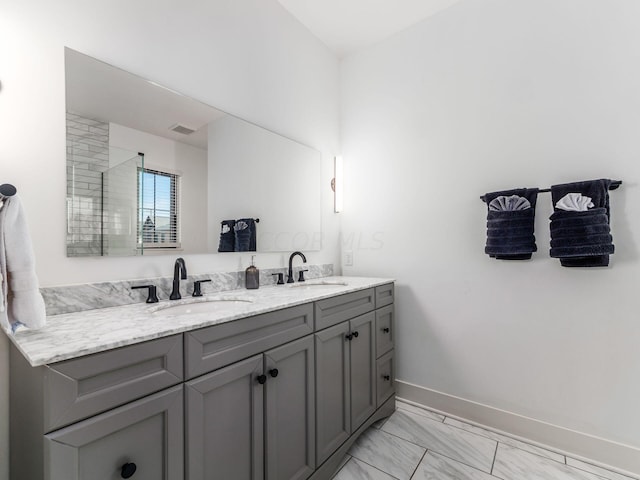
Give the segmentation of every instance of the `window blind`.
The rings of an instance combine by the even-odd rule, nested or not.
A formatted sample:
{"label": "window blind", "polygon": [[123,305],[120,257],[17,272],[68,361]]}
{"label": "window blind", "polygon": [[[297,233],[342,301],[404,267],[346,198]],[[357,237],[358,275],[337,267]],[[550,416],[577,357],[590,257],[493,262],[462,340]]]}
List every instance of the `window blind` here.
{"label": "window blind", "polygon": [[138,244],[145,248],[180,248],[179,213],[179,191],[180,177],[175,174],[147,168],[139,169],[138,186]]}

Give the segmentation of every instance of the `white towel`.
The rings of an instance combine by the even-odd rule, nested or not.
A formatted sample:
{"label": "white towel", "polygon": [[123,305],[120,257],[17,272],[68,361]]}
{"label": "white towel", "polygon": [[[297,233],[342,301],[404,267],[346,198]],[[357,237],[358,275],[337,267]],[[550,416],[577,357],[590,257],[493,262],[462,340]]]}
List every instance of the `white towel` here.
{"label": "white towel", "polygon": [[590,208],[594,208],[594,204],[591,197],[584,196],[580,193],[568,193],[558,201],[556,203],[555,207],[562,210],[569,211],[586,211]]}
{"label": "white towel", "polygon": [[39,290],[38,280],[35,271],[35,261],[30,237],[23,208],[18,196],[14,196],[4,199],[4,204],[0,212],[0,273],[2,280],[2,303],[0,313],[0,324],[7,333],[11,333],[17,325],[22,324],[33,329],[40,328],[46,324],[46,314],[44,302]]}

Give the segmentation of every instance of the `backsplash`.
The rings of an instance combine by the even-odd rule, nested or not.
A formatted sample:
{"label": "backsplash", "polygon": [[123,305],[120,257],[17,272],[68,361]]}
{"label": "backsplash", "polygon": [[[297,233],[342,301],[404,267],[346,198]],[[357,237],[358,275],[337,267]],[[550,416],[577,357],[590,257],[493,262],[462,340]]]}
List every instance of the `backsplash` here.
{"label": "backsplash", "polygon": [[[46,307],[47,315],[54,315],[144,302],[147,297],[146,289],[131,290],[131,286],[152,284],[156,285],[158,297],[161,301],[168,299],[172,289],[172,277],[161,277],[157,278],[95,283],[40,288]],[[188,280],[181,282],[181,292],[184,299],[193,292],[193,282],[197,280],[211,279],[211,282],[202,283],[202,294],[207,294],[244,288],[245,274],[243,270],[233,272],[216,272],[208,274],[189,275]],[[333,275],[333,264],[322,264],[320,265],[305,265],[294,268],[294,273],[297,280],[299,270],[308,269],[304,277],[308,279],[321,278]],[[277,279],[272,274],[285,272],[286,281],[286,268],[273,268],[269,269],[260,269],[260,286],[274,285]]]}

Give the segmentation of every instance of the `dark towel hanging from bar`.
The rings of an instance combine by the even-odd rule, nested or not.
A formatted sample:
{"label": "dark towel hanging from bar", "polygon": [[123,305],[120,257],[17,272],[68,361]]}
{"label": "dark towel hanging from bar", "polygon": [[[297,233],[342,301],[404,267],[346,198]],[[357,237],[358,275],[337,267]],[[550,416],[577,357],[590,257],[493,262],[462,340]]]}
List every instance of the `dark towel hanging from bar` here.
{"label": "dark towel hanging from bar", "polygon": [[609,191],[612,181],[607,179],[594,180],[570,183],[552,186],[551,190],[554,212],[550,218],[551,245],[550,256],[554,258],[559,258],[562,266],[571,267],[584,267],[609,266],[609,255],[614,253],[613,239],[610,233],[610,225]]}
{"label": "dark towel hanging from bar", "polygon": [[[531,259],[531,253],[518,254],[512,251],[508,254],[498,253],[510,246],[527,244],[525,239],[530,235],[533,240],[533,253],[535,250],[535,240],[533,236],[533,223],[535,212],[525,213],[496,213],[491,211],[490,204],[498,196],[508,196],[529,190],[539,193],[552,192],[554,212],[551,218],[551,256],[559,258],[563,266],[607,266],[609,262],[609,255],[613,253],[614,249],[610,232],[609,221],[610,212],[608,191],[617,189],[622,184],[621,180],[598,180],[558,185],[544,189],[519,189],[489,193],[479,196],[487,205],[489,211],[487,217],[487,245],[484,251],[491,256],[500,259]],[[586,197],[594,204],[585,211],[566,211],[555,206],[567,193],[579,196],[568,198],[568,202],[585,202],[579,195]],[[500,217],[513,217],[501,223]],[[535,210],[535,200],[531,206],[531,210]]]}
{"label": "dark towel hanging from bar", "polygon": [[488,193],[481,197],[487,203],[487,237],[485,251],[490,257],[503,260],[526,260],[531,258],[533,252],[537,251],[534,233],[535,210],[538,188],[524,189],[525,188]]}

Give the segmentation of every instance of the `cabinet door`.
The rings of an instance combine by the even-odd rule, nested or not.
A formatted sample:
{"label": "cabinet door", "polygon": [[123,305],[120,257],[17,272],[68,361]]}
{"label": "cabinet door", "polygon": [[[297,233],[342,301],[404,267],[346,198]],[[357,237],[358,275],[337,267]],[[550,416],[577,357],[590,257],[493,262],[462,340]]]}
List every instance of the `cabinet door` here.
{"label": "cabinet door", "polygon": [[315,470],[315,393],[314,370],[314,345],[313,336],[311,335],[265,353],[265,372],[267,379],[265,386],[265,416],[266,437],[265,451],[267,480],[304,480]]}
{"label": "cabinet door", "polygon": [[316,409],[317,415],[316,435],[317,461],[318,465],[325,461],[350,435],[351,431],[349,342],[347,338],[349,331],[349,322],[345,322],[324,330],[315,335],[316,359]]}
{"label": "cabinet door", "polygon": [[355,431],[376,409],[375,374],[376,369],[375,354],[375,312],[371,312],[349,321],[352,338],[350,342],[351,384],[351,432]]}
{"label": "cabinet door", "polygon": [[394,324],[393,320],[394,316],[394,305],[390,305],[377,310],[376,311],[376,357],[379,357],[392,349],[394,345]]}
{"label": "cabinet door", "polygon": [[263,373],[263,358],[261,354],[250,358],[191,381],[185,384],[186,400],[186,443],[187,460],[186,477],[190,480],[263,480],[263,385],[259,383],[258,378]]}
{"label": "cabinet door", "polygon": [[395,391],[394,382],[395,378],[394,375],[393,350],[392,350],[377,360],[377,404],[382,405]]}
{"label": "cabinet door", "polygon": [[128,477],[122,476],[123,467],[135,471],[135,480],[179,480],[183,478],[184,461],[183,426],[183,386],[177,386],[49,434],[45,436],[45,480],[109,480]]}

